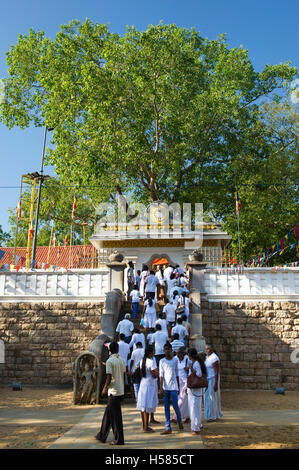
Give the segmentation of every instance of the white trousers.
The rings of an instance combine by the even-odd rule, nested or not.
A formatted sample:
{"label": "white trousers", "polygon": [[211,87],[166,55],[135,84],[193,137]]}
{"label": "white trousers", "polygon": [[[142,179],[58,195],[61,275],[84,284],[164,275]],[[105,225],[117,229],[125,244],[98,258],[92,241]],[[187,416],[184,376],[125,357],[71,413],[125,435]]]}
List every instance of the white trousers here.
{"label": "white trousers", "polygon": [[202,409],[202,389],[189,389],[188,387],[188,403],[191,425],[191,431],[200,431],[202,427],[203,427],[201,423]]}

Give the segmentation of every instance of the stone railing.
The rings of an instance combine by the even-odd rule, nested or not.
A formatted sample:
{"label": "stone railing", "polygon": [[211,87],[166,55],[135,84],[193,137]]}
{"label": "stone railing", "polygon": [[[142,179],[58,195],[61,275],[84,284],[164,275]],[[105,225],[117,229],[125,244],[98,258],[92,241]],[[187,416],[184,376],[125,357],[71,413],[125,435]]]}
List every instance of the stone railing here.
{"label": "stone railing", "polygon": [[20,272],[0,272],[0,302],[41,301],[72,301],[77,300],[88,301],[104,299],[106,294],[109,290],[109,270],[105,267],[92,270],[73,270],[66,272],[51,272],[39,270],[26,273]]}
{"label": "stone railing", "polygon": [[207,294],[209,301],[242,300],[299,300],[299,268],[285,268],[275,271],[270,268],[253,268],[251,269],[245,269],[245,273],[231,274],[219,274],[217,271],[206,269],[204,275],[201,291]]}

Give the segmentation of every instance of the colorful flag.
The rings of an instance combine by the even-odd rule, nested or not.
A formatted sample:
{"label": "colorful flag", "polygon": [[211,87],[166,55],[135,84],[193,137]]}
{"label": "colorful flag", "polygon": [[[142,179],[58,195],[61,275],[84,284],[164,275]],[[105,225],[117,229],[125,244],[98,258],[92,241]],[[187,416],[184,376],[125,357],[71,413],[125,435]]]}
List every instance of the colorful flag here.
{"label": "colorful flag", "polygon": [[76,202],[76,194],[75,192],[74,199],[72,213],[72,219],[74,222],[75,218],[75,211],[77,207]]}
{"label": "colorful flag", "polygon": [[52,246],[55,247],[56,245],[56,237],[54,232],[52,240]]}
{"label": "colorful flag", "polygon": [[17,206],[17,220],[20,220],[21,218],[21,199],[20,199]]}
{"label": "colorful flag", "polygon": [[241,205],[238,193],[238,192],[237,190],[236,201],[236,214],[238,214],[240,209]]}
{"label": "colorful flag", "polygon": [[33,237],[33,228],[32,223],[31,221],[29,232],[29,238],[32,239]]}
{"label": "colorful flag", "polygon": [[2,259],[5,254],[5,251],[1,250],[0,251],[0,261]]}
{"label": "colorful flag", "polygon": [[66,235],[65,238],[64,246],[66,246],[64,247],[68,246],[68,235]]}
{"label": "colorful flag", "polygon": [[61,252],[61,245],[59,240],[58,247],[58,258],[60,256]]}

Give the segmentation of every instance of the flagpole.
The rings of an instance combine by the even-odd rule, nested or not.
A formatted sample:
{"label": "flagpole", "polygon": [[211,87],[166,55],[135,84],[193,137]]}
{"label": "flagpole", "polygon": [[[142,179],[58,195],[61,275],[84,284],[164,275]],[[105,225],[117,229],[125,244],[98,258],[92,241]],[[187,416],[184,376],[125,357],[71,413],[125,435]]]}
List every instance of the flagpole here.
{"label": "flagpole", "polygon": [[[17,245],[18,231],[20,217],[19,219],[19,214],[18,213],[17,218],[16,230],[15,239],[15,243],[13,259],[13,263],[15,266],[16,252]],[[19,204],[21,200],[22,190],[23,179],[23,175],[22,174],[21,180],[20,195],[18,204]]]}
{"label": "flagpole", "polygon": [[239,255],[239,264],[241,261],[241,255],[240,242],[240,238],[239,223],[239,212],[238,210],[237,217],[238,233],[238,239]]}
{"label": "flagpole", "polygon": [[69,264],[69,268],[71,268],[71,263],[72,247],[72,243],[73,227],[73,222],[72,220],[71,227],[70,242],[70,251]]}
{"label": "flagpole", "polygon": [[49,264],[50,255],[51,247],[53,233],[54,225],[53,221],[52,219],[52,224],[50,238],[48,252],[47,260],[47,264]]}
{"label": "flagpole", "polygon": [[28,236],[27,246],[26,259],[26,268],[30,268],[31,250],[31,236],[29,236],[33,233],[31,231],[33,228],[32,224],[34,209],[34,198],[35,190],[36,178],[33,178],[32,183],[32,191],[31,198],[30,215],[29,223]]}

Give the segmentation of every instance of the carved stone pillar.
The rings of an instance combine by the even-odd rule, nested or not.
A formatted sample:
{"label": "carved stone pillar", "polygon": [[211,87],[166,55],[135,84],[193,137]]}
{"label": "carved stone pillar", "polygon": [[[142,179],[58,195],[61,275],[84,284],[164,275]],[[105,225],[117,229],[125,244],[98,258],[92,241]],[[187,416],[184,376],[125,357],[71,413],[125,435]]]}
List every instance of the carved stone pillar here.
{"label": "carved stone pillar", "polygon": [[124,271],[127,266],[127,264],[123,262],[123,255],[117,252],[113,252],[109,259],[110,262],[105,265],[109,268],[109,291],[112,291],[114,289],[118,289],[122,291],[123,293],[124,289]]}
{"label": "carved stone pillar", "polygon": [[201,294],[204,290],[204,270],[207,264],[205,262],[192,259],[195,257],[191,257],[191,260],[186,264],[189,270],[190,276],[190,299],[192,302],[192,307],[190,310],[191,336],[192,347],[193,347],[198,351],[205,351],[205,340],[202,334],[202,326],[201,301]]}

